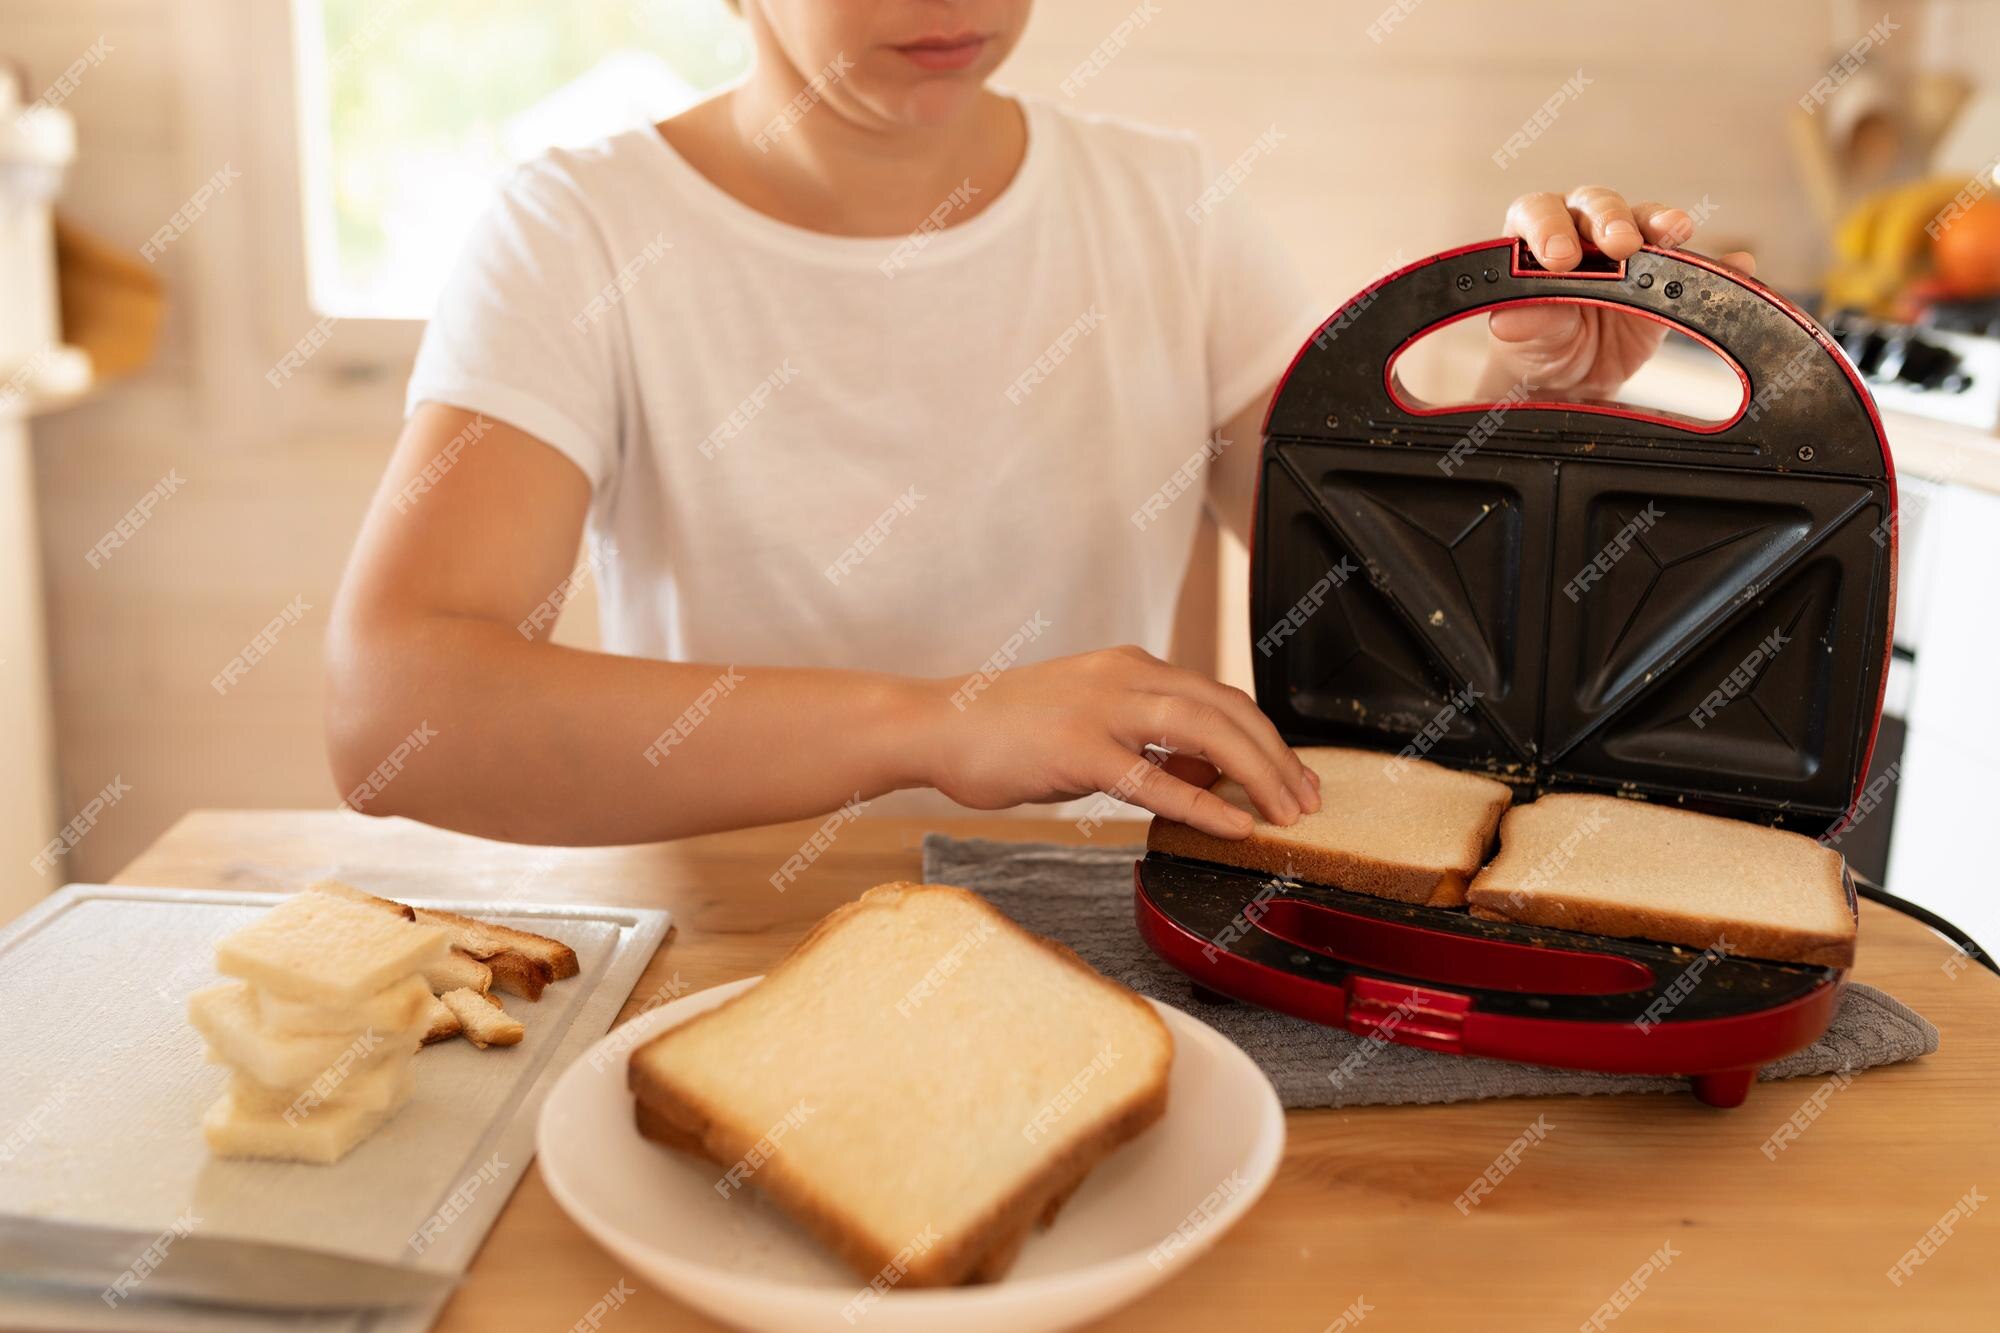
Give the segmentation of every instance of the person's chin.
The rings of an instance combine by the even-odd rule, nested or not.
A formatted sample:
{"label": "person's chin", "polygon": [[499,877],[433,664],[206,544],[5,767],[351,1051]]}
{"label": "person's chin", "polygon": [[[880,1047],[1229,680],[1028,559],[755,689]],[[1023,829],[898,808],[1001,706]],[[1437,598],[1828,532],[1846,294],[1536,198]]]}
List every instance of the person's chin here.
{"label": "person's chin", "polygon": [[996,59],[983,59],[969,68],[950,70],[926,69],[893,51],[888,52],[890,68],[874,83],[879,105],[893,109],[894,118],[911,127],[931,127],[953,123],[965,115],[979,100]]}

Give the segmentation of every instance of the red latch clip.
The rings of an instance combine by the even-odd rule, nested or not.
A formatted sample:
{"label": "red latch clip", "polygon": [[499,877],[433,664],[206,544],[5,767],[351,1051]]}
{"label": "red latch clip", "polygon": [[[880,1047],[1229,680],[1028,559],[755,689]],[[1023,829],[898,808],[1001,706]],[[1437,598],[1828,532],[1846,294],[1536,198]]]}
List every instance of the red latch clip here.
{"label": "red latch clip", "polygon": [[1349,980],[1345,1025],[1358,1036],[1375,1036],[1409,1046],[1456,1052],[1461,1049],[1465,1016],[1471,1008],[1470,996],[1369,977],[1354,977]]}

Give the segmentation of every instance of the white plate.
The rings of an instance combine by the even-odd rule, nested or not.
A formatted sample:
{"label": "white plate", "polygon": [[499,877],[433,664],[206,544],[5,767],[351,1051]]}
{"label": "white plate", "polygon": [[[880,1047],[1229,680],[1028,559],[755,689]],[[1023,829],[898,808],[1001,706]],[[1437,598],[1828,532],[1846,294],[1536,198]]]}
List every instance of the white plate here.
{"label": "white plate", "polygon": [[1152,1002],[1176,1040],[1167,1112],[1160,1122],[1096,1167],[1048,1230],[1033,1234],[1007,1277],[997,1283],[920,1291],[893,1290],[865,1309],[852,1307],[862,1284],[754,1189],[725,1199],[715,1189],[715,1168],[639,1136],[625,1079],[626,1056],[642,1041],[714,1007],[762,979],[753,977],[681,998],[615,1029],[562,1074],[543,1107],[538,1134],[539,1165],[555,1198],[586,1231],[650,1282],[716,1318],[740,1327],[794,1333],[861,1328],[871,1333],[1020,1333],[1067,1328],[1105,1314],[1165,1280],[1224,1233],[1259,1197],[1276,1171],[1286,1137],[1282,1109],[1270,1081],[1241,1050],[1208,1026],[1172,1007]]}

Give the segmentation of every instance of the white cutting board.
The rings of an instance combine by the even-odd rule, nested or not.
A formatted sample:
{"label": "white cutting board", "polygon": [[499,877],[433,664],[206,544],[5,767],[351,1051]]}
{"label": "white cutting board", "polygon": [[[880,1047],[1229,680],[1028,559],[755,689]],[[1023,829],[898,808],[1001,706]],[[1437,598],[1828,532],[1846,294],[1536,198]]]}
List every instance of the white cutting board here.
{"label": "white cutting board", "polygon": [[[549,986],[538,1003],[502,994],[503,1004],[527,1029],[520,1046],[480,1051],[461,1039],[426,1047],[415,1056],[413,1097],[389,1123],[333,1166],[216,1160],[202,1142],[199,1117],[227,1084],[227,1070],[204,1062],[203,1041],[185,1020],[186,995],[214,980],[214,942],[269,908],[275,896],[242,892],[69,885],[0,933],[0,1211],[159,1233],[191,1212],[201,1234],[313,1246],[455,1274],[463,1272],[531,1158],[536,1114],[553,1079],[607,1030],[668,931],[669,913],[656,910],[409,900],[556,937],[576,950],[581,974]],[[111,1309],[97,1296],[0,1282],[0,1328],[297,1330],[408,1333],[430,1327],[444,1302],[380,1315],[272,1315],[142,1300]],[[453,1219],[417,1246],[411,1242],[454,1196]]]}

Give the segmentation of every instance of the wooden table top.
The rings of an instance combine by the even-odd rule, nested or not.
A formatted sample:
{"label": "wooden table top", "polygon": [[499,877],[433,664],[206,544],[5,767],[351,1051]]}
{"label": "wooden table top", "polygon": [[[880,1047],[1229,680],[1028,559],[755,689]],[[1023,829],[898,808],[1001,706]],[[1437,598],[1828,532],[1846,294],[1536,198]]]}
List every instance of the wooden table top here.
{"label": "wooden table top", "polygon": [[[1864,902],[1857,977],[1896,995],[1939,1026],[1942,1050],[1920,1061],[1865,1073],[1839,1088],[1813,1078],[1756,1086],[1743,1107],[1717,1112],[1684,1095],[1569,1097],[1290,1113],[1285,1161],[1268,1192],[1243,1221],[1174,1280],[1094,1328],[1325,1330],[1362,1301],[1368,1329],[1683,1329],[1693,1324],[1823,1330],[1989,1327],[2000,1302],[2000,1205],[1938,1224],[1969,1191],[2000,1195],[2000,981],[1913,920]],[[343,812],[199,811],[188,815],[116,878],[119,884],[292,890],[329,874],[385,894],[670,907],[677,926],[620,1015],[671,983],[690,991],[764,971],[824,913],[878,882],[919,877],[922,832],[1080,842],[1072,824],[999,818],[935,821],[863,820],[842,830],[826,855],[782,895],[767,880],[815,826],[798,824],[621,849],[545,849],[506,845]],[[561,1212],[532,1168],[507,1205],[438,1327],[467,1333],[568,1328],[626,1273]],[[714,1329],[713,1322],[636,1281],[637,1295],[611,1318],[622,1328]],[[1541,1116],[1547,1132],[1478,1208],[1463,1217],[1452,1201]],[[1760,1150],[1775,1129],[1796,1115],[1806,1128],[1773,1159]],[[1095,841],[1140,841],[1139,826],[1109,826]],[[1907,1255],[1913,1263],[1898,1285],[1887,1274]],[[1639,1272],[1666,1246],[1665,1264]]]}

